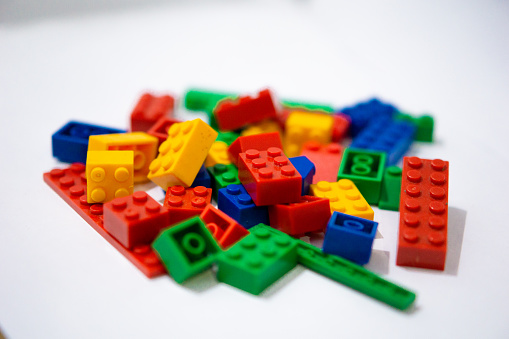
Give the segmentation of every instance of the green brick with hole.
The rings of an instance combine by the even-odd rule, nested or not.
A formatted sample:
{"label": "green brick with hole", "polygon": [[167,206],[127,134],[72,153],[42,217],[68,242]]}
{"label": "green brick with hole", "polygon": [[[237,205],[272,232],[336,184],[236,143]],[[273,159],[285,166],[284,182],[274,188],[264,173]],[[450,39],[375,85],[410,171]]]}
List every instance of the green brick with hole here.
{"label": "green brick with hole", "polygon": [[211,267],[214,260],[217,255],[221,250],[204,223],[198,216],[196,216],[163,231],[152,244],[153,248],[170,274],[176,282],[181,283],[193,276]]}
{"label": "green brick with hole", "polygon": [[386,162],[386,155],[384,152],[370,151],[361,149],[347,148],[343,155],[337,178],[339,179],[349,179],[353,181],[363,196],[369,204],[378,204],[380,196],[381,188]]}
{"label": "green brick with hole", "polygon": [[250,234],[241,240],[226,251],[218,255],[217,260],[217,279],[220,281],[248,292],[257,295],[297,265],[297,242],[289,236],[281,232],[277,233],[269,231],[270,227],[263,224],[259,224],[250,229]]}

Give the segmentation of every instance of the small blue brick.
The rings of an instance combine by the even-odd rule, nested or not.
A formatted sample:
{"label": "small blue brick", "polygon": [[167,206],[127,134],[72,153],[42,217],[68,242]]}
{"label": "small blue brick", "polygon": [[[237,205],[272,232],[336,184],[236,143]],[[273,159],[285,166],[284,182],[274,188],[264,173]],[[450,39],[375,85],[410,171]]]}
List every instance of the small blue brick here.
{"label": "small blue brick", "polygon": [[70,163],[77,162],[86,163],[88,144],[90,135],[108,134],[125,133],[125,130],[116,129],[79,122],[74,121],[70,121],[56,132],[52,136],[52,148],[53,156],[59,159],[60,161]]}
{"label": "small blue brick", "polygon": [[377,119],[373,121],[361,132],[354,139],[350,147],[377,151],[384,151],[387,155],[387,165],[390,166],[397,164],[399,160],[403,157],[410,147],[413,141],[416,130],[415,124],[407,121],[396,121],[388,117]]}
{"label": "small blue brick", "polygon": [[376,234],[378,223],[370,220],[357,217],[338,212],[334,212],[328,223],[323,244],[323,252],[340,256],[360,265],[368,263],[370,258],[374,239]]}
{"label": "small blue brick", "polygon": [[302,191],[301,195],[308,195],[310,186],[312,184],[314,175],[316,171],[315,166],[306,156],[297,156],[299,157],[288,158],[292,164],[303,178],[302,183]]}
{"label": "small blue brick", "polygon": [[248,229],[260,223],[269,224],[268,206],[256,206],[253,202],[250,196],[242,185],[237,184],[233,184],[218,190],[218,208],[235,220],[246,229]]}
{"label": "small blue brick", "polygon": [[202,165],[195,179],[191,185],[190,187],[203,186],[208,188],[212,188],[211,176],[210,175],[205,166],[206,165]]}
{"label": "small blue brick", "polygon": [[397,108],[390,104],[384,103],[376,98],[374,98],[368,101],[359,103],[353,106],[343,108],[339,111],[349,116],[351,120],[350,129],[350,133],[352,137],[356,136],[373,120],[381,117],[392,118],[397,111]]}

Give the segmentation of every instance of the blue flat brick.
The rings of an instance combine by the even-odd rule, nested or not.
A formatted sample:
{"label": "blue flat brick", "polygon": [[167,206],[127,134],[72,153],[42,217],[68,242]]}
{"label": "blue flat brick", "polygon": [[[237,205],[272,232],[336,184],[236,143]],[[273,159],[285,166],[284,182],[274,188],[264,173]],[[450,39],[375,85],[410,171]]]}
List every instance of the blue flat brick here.
{"label": "blue flat brick", "polygon": [[397,164],[399,160],[403,157],[410,147],[413,141],[416,130],[415,124],[405,121],[397,121],[390,118],[380,118],[369,123],[367,127],[355,137],[350,147],[354,148],[378,151],[384,151],[387,155],[387,165],[390,166]]}
{"label": "blue flat brick", "polygon": [[260,223],[269,224],[268,206],[256,206],[253,202],[250,196],[241,184],[234,184],[218,190],[218,208],[235,220],[246,229],[248,229]]}
{"label": "blue flat brick", "polygon": [[345,214],[338,212],[334,212],[327,226],[323,246],[323,252],[340,256],[360,265],[368,263],[370,258],[374,239],[376,234],[378,223],[373,221]]}
{"label": "blue flat brick", "polygon": [[312,184],[314,175],[316,171],[315,166],[306,156],[297,156],[299,157],[288,158],[292,164],[297,170],[302,177],[303,178],[302,183],[302,191],[301,195],[308,195],[310,186]]}
{"label": "blue flat brick", "polygon": [[52,148],[53,156],[64,162],[70,163],[77,162],[86,163],[89,136],[91,135],[125,133],[125,130],[111,128],[73,121],[70,121],[56,132],[52,136]]}
{"label": "blue flat brick", "polygon": [[350,129],[350,133],[352,137],[356,136],[372,121],[381,117],[392,118],[397,111],[397,108],[390,104],[384,103],[374,97],[373,99],[359,103],[353,106],[343,108],[339,111],[349,116],[351,120]]}

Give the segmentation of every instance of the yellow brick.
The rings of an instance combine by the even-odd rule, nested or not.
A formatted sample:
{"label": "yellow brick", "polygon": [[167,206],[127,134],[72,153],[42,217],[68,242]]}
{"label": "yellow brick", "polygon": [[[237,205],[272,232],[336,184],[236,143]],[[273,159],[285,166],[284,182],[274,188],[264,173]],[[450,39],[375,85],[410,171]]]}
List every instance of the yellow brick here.
{"label": "yellow brick", "polygon": [[308,141],[316,141],[322,144],[326,144],[331,142],[334,119],[331,115],[300,111],[291,111],[285,124],[285,137],[284,144],[285,152],[288,157],[292,157],[300,155],[301,149],[303,144]]}
{"label": "yellow brick", "polygon": [[134,185],[133,180],[133,161],[134,155],[133,151],[89,151],[87,154],[86,171],[87,185],[87,203],[104,203],[114,199],[114,198],[126,196],[132,194]]}
{"label": "yellow brick", "polygon": [[273,132],[277,132],[281,135],[282,132],[278,122],[277,122],[273,120],[265,120],[263,121],[258,123],[252,124],[241,132],[241,136],[245,136],[254,135]]}
{"label": "yellow brick", "polygon": [[132,132],[132,133],[93,135],[89,137],[88,151],[107,150],[132,150],[134,153],[134,182],[139,183],[148,181],[147,175],[149,171],[150,164],[155,158],[157,153],[158,139],[143,132]]}
{"label": "yellow brick", "polygon": [[337,182],[329,183],[331,182],[321,181],[316,184],[312,184],[310,187],[311,193],[315,196],[329,199],[330,201],[331,212],[335,211],[363,218],[373,220],[374,218],[374,212],[353,182],[347,179],[342,179]]}
{"label": "yellow brick", "polygon": [[225,142],[221,141],[215,141],[212,145],[211,149],[210,149],[205,162],[205,167],[211,167],[217,164],[223,164],[227,165],[232,163],[231,162],[228,156],[228,146]]}
{"label": "yellow brick", "polygon": [[170,186],[177,185],[182,185],[188,187],[191,185],[204,162],[210,149],[218,134],[218,133],[200,119],[173,124],[168,131],[168,139],[161,144],[159,148],[159,153],[156,159],[151,162],[148,178],[165,190]]}

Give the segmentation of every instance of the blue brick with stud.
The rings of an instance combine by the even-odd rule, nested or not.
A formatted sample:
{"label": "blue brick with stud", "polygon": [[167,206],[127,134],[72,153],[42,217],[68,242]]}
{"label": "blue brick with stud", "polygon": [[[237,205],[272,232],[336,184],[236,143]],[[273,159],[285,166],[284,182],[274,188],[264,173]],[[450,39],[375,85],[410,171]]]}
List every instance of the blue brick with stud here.
{"label": "blue brick with stud", "polygon": [[382,102],[376,98],[374,98],[364,102],[359,103],[353,106],[342,108],[340,112],[349,116],[351,120],[350,129],[350,133],[353,138],[358,135],[372,120],[384,117],[392,118],[397,111],[396,107],[390,104]]}
{"label": "blue brick with stud", "polygon": [[269,224],[268,206],[256,206],[244,187],[240,184],[232,184],[218,190],[218,208],[235,220],[246,229],[248,229],[260,223]]}

